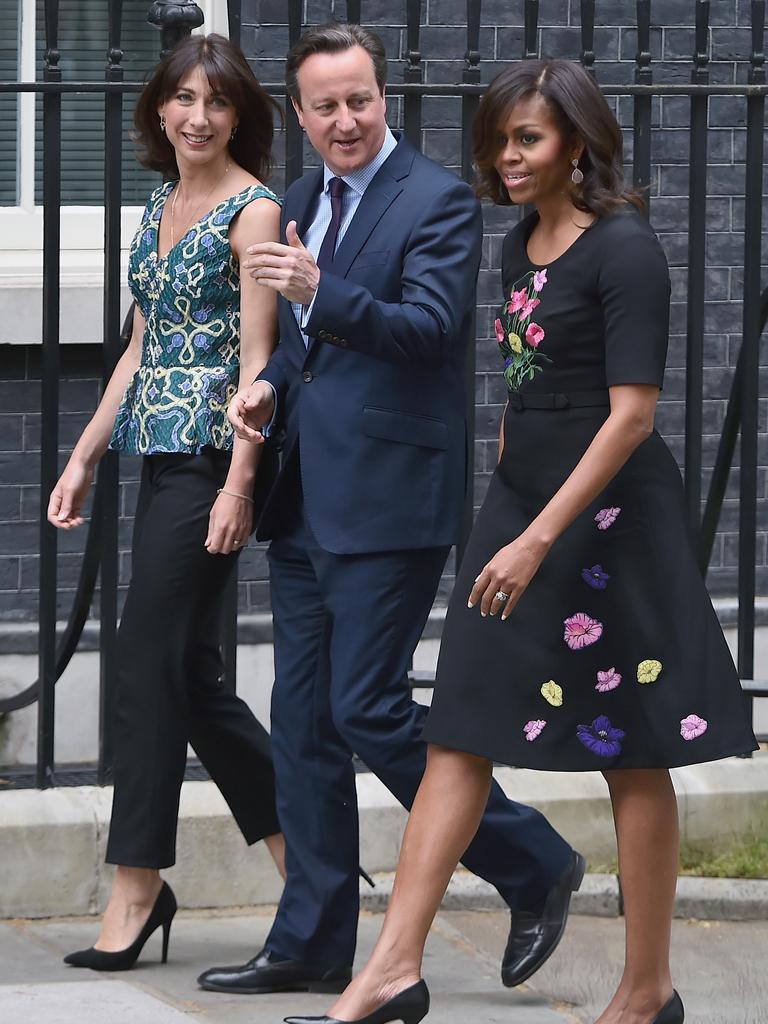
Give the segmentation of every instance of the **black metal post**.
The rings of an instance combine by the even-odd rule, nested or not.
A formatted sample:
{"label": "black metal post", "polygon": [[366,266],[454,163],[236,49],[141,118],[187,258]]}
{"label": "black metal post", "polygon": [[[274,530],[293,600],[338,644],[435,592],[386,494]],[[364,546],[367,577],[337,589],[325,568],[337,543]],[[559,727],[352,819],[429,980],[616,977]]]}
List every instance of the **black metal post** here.
{"label": "black metal post", "polygon": [[525,0],[524,13],[524,42],[523,59],[535,59],[538,55],[538,32],[539,0]]}
{"label": "black metal post", "polygon": [[595,13],[595,0],[581,0],[580,8],[581,30],[581,43],[582,47],[581,62],[585,69],[594,77],[596,73],[594,65],[595,60],[594,43]]}
{"label": "black metal post", "polygon": [[[286,188],[303,174],[303,132],[292,104],[290,98],[286,96],[286,158],[285,162]],[[289,28],[289,43],[291,47],[297,42],[301,35],[302,0],[289,0],[288,6]]]}
{"label": "black metal post", "polygon": [[[421,0],[407,0],[407,40],[406,65],[404,71],[404,83],[422,83],[424,74],[419,44],[421,8]],[[417,149],[421,150],[422,102],[422,93],[410,93],[404,97],[404,128],[406,137]]]}
{"label": "black metal post", "polygon": [[[754,674],[755,576],[757,482],[760,312],[763,150],[765,98],[760,94],[747,97],[747,133],[745,209],[743,339],[743,370],[741,384],[741,448],[740,471],[738,605],[738,670],[741,679],[752,679]],[[750,61],[749,84],[761,84],[765,82],[764,32],[766,0],[751,0],[752,50]],[[751,711],[752,697],[745,696]]]}
{"label": "black metal post", "polygon": [[[636,188],[647,190],[645,195],[646,201],[650,207],[651,138],[652,96],[648,95],[635,95],[633,133],[634,137],[633,182]],[[640,85],[652,85],[650,38],[651,7],[650,0],[637,0],[637,28],[638,48],[636,56],[635,82]]]}
{"label": "black metal post", "polygon": [[[113,735],[116,655],[118,567],[119,455],[108,451],[101,460],[99,468],[101,491],[99,506],[94,512],[101,518],[100,631],[100,688],[98,782],[105,785],[110,779],[113,759]],[[105,167],[104,190],[105,227],[104,244],[103,361],[103,386],[108,382],[121,355],[120,322],[122,162],[122,121],[123,95],[115,90],[105,96]],[[121,39],[122,0],[108,0],[108,47],[105,81],[123,82]]]}
{"label": "black metal post", "polygon": [[[42,336],[41,385],[40,542],[39,603],[39,680],[36,781],[39,788],[48,788],[54,781],[57,585],[57,530],[47,522],[47,504],[58,477],[58,442],[60,290],[61,116],[61,95],[53,91],[43,96],[43,164],[44,172]],[[48,84],[61,82],[58,45],[59,0],[45,0],[45,25],[46,45],[43,77]]]}
{"label": "black metal post", "polygon": [[[705,277],[708,97],[704,95],[691,96],[690,107],[689,210],[686,373],[685,485],[688,520],[692,537],[698,541],[701,520],[703,404]],[[695,50],[693,60],[692,83],[707,84],[709,79],[708,66],[709,0],[696,0]]]}
{"label": "black metal post", "polygon": [[228,14],[228,28],[230,41],[234,43],[238,46],[241,46],[242,28],[242,0],[228,0],[227,8]]}
{"label": "black metal post", "polygon": [[161,59],[165,57],[175,45],[190,34],[192,30],[203,25],[204,21],[203,12],[194,0],[154,0],[147,16],[148,22],[159,28],[161,32]]}

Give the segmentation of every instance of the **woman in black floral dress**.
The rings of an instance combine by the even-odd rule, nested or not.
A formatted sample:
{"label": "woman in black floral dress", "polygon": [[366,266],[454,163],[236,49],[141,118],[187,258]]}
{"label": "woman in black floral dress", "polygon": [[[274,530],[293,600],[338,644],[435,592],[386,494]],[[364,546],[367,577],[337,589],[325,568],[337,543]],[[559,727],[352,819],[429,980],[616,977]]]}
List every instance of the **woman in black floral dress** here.
{"label": "woman in black floral dress", "polygon": [[433,705],[424,731],[431,752],[406,833],[392,902],[373,959],[336,1004],[332,1019],[353,1021],[379,1007],[378,1023],[401,1018],[404,999],[410,1024],[424,1017],[429,1004],[420,974],[424,940],[451,874],[476,829],[487,797],[493,761],[545,770],[604,771],[613,804],[626,918],[626,962],[622,980],[598,1024],[674,1024],[683,1020],[683,1006],[671,984],[669,944],[678,859],[678,810],[668,768],[749,752],[755,748],[736,673],[688,541],[681,481],[675,461],[652,423],[663,376],[668,334],[669,277],[662,249],[642,213],[642,199],[623,185],[620,130],[597,86],[581,67],[566,61],[525,61],[499,74],[484,96],[475,126],[475,154],[483,194],[500,204],[531,203],[536,209],[506,236],[503,251],[504,302],[495,324],[509,396],[500,434],[499,462],[459,571],[444,630]]}

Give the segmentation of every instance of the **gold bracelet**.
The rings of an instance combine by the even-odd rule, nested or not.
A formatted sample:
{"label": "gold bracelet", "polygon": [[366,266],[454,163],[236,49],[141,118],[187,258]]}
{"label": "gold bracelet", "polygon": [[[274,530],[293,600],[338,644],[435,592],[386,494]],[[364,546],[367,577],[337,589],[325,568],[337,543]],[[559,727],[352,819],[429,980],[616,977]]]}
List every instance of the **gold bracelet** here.
{"label": "gold bracelet", "polygon": [[247,495],[240,493],[228,490],[224,488],[217,489],[217,495],[224,494],[242,499],[254,504],[254,499]]}

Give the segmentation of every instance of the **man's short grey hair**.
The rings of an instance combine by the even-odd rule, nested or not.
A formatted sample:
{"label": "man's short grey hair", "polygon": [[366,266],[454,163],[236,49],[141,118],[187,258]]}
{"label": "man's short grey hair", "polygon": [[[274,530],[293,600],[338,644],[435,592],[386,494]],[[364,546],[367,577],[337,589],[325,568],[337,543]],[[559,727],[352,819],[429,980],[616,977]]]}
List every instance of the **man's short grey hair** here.
{"label": "man's short grey hair", "polygon": [[387,77],[387,63],[386,52],[381,38],[375,33],[357,24],[333,22],[311,28],[305,32],[289,52],[286,64],[286,90],[289,97],[300,103],[300,96],[298,84],[298,71],[303,62],[309,57],[318,53],[338,53],[360,46],[371,58],[379,91],[383,94]]}

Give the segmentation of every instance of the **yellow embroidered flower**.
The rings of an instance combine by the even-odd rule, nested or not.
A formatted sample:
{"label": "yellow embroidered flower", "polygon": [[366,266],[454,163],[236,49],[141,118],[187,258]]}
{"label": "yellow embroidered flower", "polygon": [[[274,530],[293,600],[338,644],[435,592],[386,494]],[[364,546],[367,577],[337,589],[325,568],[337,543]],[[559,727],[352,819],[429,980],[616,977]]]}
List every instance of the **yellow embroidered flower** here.
{"label": "yellow embroidered flower", "polygon": [[508,341],[512,351],[518,354],[522,352],[522,342],[518,334],[511,331],[508,336]]}
{"label": "yellow embroidered flower", "polygon": [[655,682],[658,678],[662,670],[662,664],[659,660],[648,659],[639,663],[637,670],[637,679],[639,683],[645,684]]}
{"label": "yellow embroidered flower", "polygon": [[560,707],[563,703],[563,690],[555,681],[551,680],[541,686],[541,693],[545,700],[551,705],[555,707]]}

